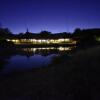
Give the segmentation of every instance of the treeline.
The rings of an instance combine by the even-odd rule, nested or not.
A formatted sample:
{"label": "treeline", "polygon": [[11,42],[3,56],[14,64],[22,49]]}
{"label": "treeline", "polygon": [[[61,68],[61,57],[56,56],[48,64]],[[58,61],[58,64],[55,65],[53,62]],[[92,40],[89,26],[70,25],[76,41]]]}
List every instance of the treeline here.
{"label": "treeline", "polygon": [[94,36],[92,37],[96,36],[98,37],[99,35],[100,37],[100,29],[84,29],[82,30],[78,28],[76,29],[75,30],[73,33],[64,32],[60,33],[52,33],[48,31],[42,31],[39,33],[33,33],[26,31],[28,32],[23,33],[15,34],[11,32],[8,28],[0,28],[0,39],[7,38],[15,38],[13,37],[20,38],[34,38],[32,37],[39,38],[52,38],[50,37],[55,38],[53,37],[59,38],[57,37],[61,38],[59,37],[63,38],[67,38],[65,37],[70,38],[70,37],[77,38],[89,37]]}
{"label": "treeline", "polygon": [[24,33],[14,34],[7,28],[0,28],[0,44],[3,44],[1,43],[6,42],[7,37],[8,38],[12,39],[10,38],[15,39],[20,39],[24,38],[29,39],[33,38],[38,39],[43,39],[41,38],[46,39],[48,39],[53,38],[51,39],[62,38],[72,38],[78,41],[77,43],[79,43],[77,44],[81,46],[86,45],[90,45],[97,44],[99,42],[100,36],[100,29],[78,29],[80,28],[74,29],[76,30],[72,33],[65,32],[59,33],[53,33],[46,31],[42,31],[39,33],[34,33],[28,32],[28,31]]}
{"label": "treeline", "polygon": [[77,45],[78,43],[78,46],[83,46],[81,47],[86,46],[90,46],[99,44],[100,40],[100,29],[84,29],[82,30],[78,28],[79,29],[76,29],[72,35],[72,37],[76,39],[78,41]]}
{"label": "treeline", "polygon": [[1,28],[0,31],[0,38],[15,38],[19,39],[22,38],[20,39],[24,38],[29,39],[34,38],[39,39],[37,38],[42,39],[40,38],[46,39],[53,38],[51,39],[60,38],[70,38],[71,37],[71,33],[64,32],[62,33],[53,33],[46,31],[42,31],[39,33],[34,33],[28,32],[28,31],[24,33],[14,34],[8,29],[6,27],[5,29]]}

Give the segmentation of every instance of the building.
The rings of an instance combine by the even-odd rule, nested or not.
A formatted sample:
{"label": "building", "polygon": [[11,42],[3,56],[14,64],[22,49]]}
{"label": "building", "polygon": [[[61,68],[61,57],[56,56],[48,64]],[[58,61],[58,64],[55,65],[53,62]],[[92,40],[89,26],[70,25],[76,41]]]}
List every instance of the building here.
{"label": "building", "polygon": [[7,41],[10,41],[17,45],[19,45],[24,44],[22,45],[27,44],[36,45],[40,44],[39,45],[47,44],[45,45],[56,44],[60,44],[58,45],[67,44],[76,44],[76,41],[69,37],[65,34],[60,34],[62,33],[56,34],[51,34],[45,31],[44,31],[39,34],[30,33],[28,30],[28,28],[26,32],[26,33],[20,36],[21,35],[18,35],[12,38],[7,39]]}

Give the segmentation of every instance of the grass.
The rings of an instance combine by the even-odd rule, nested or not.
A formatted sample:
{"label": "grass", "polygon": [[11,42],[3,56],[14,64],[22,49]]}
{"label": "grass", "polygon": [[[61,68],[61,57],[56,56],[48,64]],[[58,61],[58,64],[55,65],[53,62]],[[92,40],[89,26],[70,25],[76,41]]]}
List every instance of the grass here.
{"label": "grass", "polygon": [[54,57],[53,63],[49,66],[45,68],[34,69],[30,71],[18,72],[11,73],[10,75],[2,77],[4,78],[0,80],[0,100],[82,100],[86,99],[95,100],[99,100],[100,98],[100,91],[99,93],[100,84],[99,79],[100,81],[100,52],[100,46],[96,46],[98,47],[93,47],[91,48],[78,51],[70,56],[71,57],[65,56],[67,55],[61,57],[55,58]]}

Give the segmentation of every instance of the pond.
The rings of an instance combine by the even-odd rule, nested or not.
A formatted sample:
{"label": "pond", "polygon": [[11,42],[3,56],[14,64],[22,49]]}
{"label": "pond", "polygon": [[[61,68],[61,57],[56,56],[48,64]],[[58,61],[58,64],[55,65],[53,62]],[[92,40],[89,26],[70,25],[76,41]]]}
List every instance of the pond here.
{"label": "pond", "polygon": [[56,56],[59,56],[64,54],[64,55],[66,54],[67,55],[72,51],[73,47],[49,47],[43,48],[44,47],[40,48],[17,48],[5,49],[1,49],[0,52],[0,74],[6,74],[16,71],[29,70],[35,68],[46,67],[50,64],[52,63],[52,59]]}

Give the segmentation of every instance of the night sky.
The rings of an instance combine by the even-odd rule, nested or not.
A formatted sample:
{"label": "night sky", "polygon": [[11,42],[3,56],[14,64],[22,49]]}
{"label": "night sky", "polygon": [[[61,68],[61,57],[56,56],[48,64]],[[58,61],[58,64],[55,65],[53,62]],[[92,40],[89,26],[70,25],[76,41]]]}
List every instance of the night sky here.
{"label": "night sky", "polygon": [[31,33],[32,32],[39,32],[43,30],[45,30],[50,31],[55,33],[58,32],[65,32],[63,31],[69,32],[73,32],[75,28],[79,28],[78,27],[82,29],[85,28],[100,28],[100,0],[0,0],[0,23],[1,23],[3,27],[7,27],[14,33],[25,32],[28,27]]}

